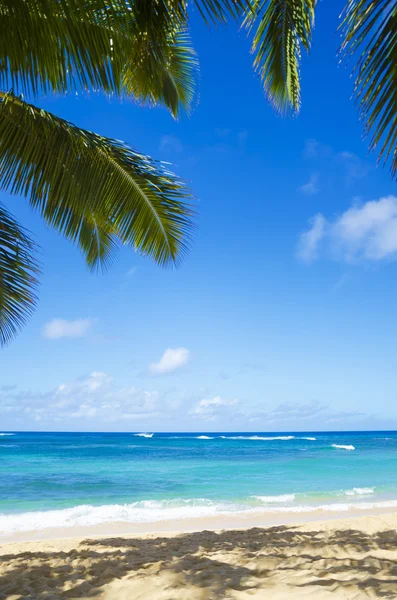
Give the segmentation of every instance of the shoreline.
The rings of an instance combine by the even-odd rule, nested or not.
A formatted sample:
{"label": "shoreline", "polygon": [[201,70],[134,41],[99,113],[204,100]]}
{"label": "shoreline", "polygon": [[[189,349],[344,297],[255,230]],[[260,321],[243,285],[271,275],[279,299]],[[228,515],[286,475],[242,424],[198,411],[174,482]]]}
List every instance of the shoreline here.
{"label": "shoreline", "polygon": [[395,598],[397,586],[397,512],[382,514],[306,521],[302,523],[255,527],[239,529],[194,531],[190,533],[173,532],[95,536],[0,544],[0,597],[18,600],[28,597],[32,600],[71,598],[107,600],[147,599],[166,600],[308,600],[355,600],[363,598]]}
{"label": "shoreline", "polygon": [[83,539],[87,537],[102,538],[110,535],[115,537],[134,536],[178,535],[188,533],[196,533],[204,531],[219,531],[246,530],[252,528],[264,528],[297,525],[301,526],[316,523],[333,523],[339,521],[346,521],[369,518],[378,518],[380,523],[383,516],[395,517],[397,522],[397,511],[395,507],[389,507],[363,508],[335,511],[316,510],[305,512],[287,511],[280,512],[268,510],[254,513],[232,513],[228,515],[204,516],[178,519],[174,520],[160,520],[149,522],[128,522],[121,521],[109,522],[93,525],[82,525],[64,526],[4,533],[0,532],[0,546],[16,543],[42,542],[49,541]]}

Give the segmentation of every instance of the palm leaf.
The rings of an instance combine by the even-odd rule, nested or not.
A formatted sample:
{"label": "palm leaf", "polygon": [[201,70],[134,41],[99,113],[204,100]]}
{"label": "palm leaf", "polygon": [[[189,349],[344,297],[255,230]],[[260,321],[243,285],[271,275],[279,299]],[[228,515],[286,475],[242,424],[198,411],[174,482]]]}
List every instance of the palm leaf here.
{"label": "palm leaf", "polygon": [[344,35],[341,51],[345,58],[350,58],[359,52],[359,58],[354,69],[356,75],[354,91],[361,120],[364,124],[364,131],[367,136],[371,131],[370,150],[377,149],[379,157],[386,162],[391,159],[391,172],[394,177],[397,172],[397,151],[396,147],[397,137],[397,5],[395,0],[349,0],[343,16],[342,27]]}
{"label": "palm leaf", "polygon": [[37,276],[39,272],[39,266],[35,256],[37,247],[28,234],[5,209],[1,204],[0,206],[0,345],[4,345],[13,338],[33,311],[36,301]]}
{"label": "palm leaf", "polygon": [[161,164],[132,150],[122,143],[79,128],[7,93],[0,104],[0,188],[28,198],[32,206],[42,214],[48,224],[79,245],[89,255],[87,238],[81,234],[81,225],[84,220],[87,226],[95,220],[96,227],[107,234],[111,251],[115,235],[122,242],[151,257],[159,264],[177,263],[187,250],[192,223],[191,195],[184,183]]}
{"label": "palm leaf", "polygon": [[252,11],[246,15],[245,23],[251,33],[256,28],[254,33],[252,50],[256,55],[254,62],[255,69],[259,72],[266,93],[273,106],[281,113],[291,112],[295,113],[299,112],[301,102],[300,81],[299,71],[302,46],[306,51],[310,49],[314,19],[314,11],[317,0],[255,0]]}
{"label": "palm leaf", "polygon": [[193,106],[196,97],[199,67],[195,51],[192,47],[189,35],[185,30],[179,32],[171,32],[164,43],[155,45],[148,42],[146,51],[141,52],[141,59],[137,57],[129,61],[124,76],[124,88],[128,94],[132,94],[143,102],[154,104],[160,103],[169,108],[176,119],[183,108],[189,113]]}
{"label": "palm leaf", "polygon": [[181,33],[181,27],[186,25],[185,3],[180,0],[159,3],[154,0],[136,0],[130,3],[126,0],[38,0],[0,0],[0,87],[16,89],[25,94],[52,91],[64,92],[81,88],[102,89],[108,92],[134,94],[136,98],[165,103],[175,115],[183,105],[188,109],[192,104],[196,81],[197,61],[186,32]]}
{"label": "palm leaf", "polygon": [[134,0],[131,4],[133,7],[133,11],[137,12],[137,6],[141,16],[140,24],[146,31],[149,22],[158,24],[159,17],[166,20],[175,24],[187,23],[188,9],[192,6],[197,9],[201,16],[207,24],[226,23],[229,17],[236,19],[244,14],[244,12],[250,9],[252,0],[194,0],[190,3],[186,0]]}
{"label": "palm leaf", "polygon": [[202,17],[207,24],[219,22],[223,23],[227,22],[228,17],[236,18],[242,15],[245,11],[250,10],[251,4],[251,0],[195,0],[195,4]]}
{"label": "palm leaf", "polygon": [[0,85],[6,89],[11,87],[25,93],[43,91],[63,91],[81,87],[94,89],[101,88],[107,91],[120,93],[124,65],[133,42],[135,29],[134,20],[128,10],[129,3],[124,0],[114,0],[108,3],[104,0],[8,0],[0,0]]}

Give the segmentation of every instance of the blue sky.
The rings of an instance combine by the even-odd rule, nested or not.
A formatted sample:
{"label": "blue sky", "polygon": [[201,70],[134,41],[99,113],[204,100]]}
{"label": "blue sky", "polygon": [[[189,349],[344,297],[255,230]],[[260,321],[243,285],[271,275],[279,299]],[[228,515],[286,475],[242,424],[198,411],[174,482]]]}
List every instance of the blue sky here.
{"label": "blue sky", "polygon": [[180,270],[163,270],[131,251],[121,250],[112,269],[104,275],[90,275],[77,250],[45,227],[20,198],[0,197],[35,235],[42,248],[43,275],[38,310],[18,338],[0,353],[0,428],[15,430],[229,430],[276,431],[281,430],[397,428],[396,277],[397,239],[397,190],[386,169],[376,168],[376,158],[368,155],[351,97],[352,84],[348,69],[338,66],[336,52],[339,42],[337,19],[343,2],[319,3],[312,53],[302,64],[303,107],[298,119],[282,119],[271,109],[253,72],[248,39],[236,26],[209,30],[194,16],[191,30],[201,66],[200,101],[192,116],[175,122],[164,108],[151,109],[97,95],[39,99],[39,105],[90,130],[122,140],[141,151],[172,163],[174,171],[190,182],[198,199],[197,229],[189,255]]}

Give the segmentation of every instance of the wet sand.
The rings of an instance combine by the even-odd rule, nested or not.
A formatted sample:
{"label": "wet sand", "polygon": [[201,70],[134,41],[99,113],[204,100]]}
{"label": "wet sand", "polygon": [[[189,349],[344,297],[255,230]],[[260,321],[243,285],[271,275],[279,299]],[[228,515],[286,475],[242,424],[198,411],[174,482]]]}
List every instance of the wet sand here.
{"label": "wet sand", "polygon": [[102,600],[140,600],[146,599],[167,600],[243,600],[254,599],[285,600],[315,598],[319,600],[347,600],[371,598],[397,598],[397,513],[309,522],[300,525],[286,524],[263,528],[233,529],[221,531],[200,531],[178,534],[91,537],[7,543],[0,546],[0,599],[15,600],[54,600],[62,598],[94,598]]}

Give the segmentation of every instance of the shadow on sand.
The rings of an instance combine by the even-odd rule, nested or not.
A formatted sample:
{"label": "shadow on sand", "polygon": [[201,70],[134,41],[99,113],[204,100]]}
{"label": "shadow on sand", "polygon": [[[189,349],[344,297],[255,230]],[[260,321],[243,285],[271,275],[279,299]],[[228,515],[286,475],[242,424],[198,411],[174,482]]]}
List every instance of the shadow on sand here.
{"label": "shadow on sand", "polygon": [[[280,583],[287,586],[291,599],[298,596],[306,589],[306,595],[326,589],[341,598],[397,598],[397,532],[392,530],[370,535],[357,530],[332,531],[328,532],[306,531],[302,528],[281,526],[264,529],[255,528],[243,531],[205,532],[184,534],[175,537],[86,539],[71,551],[24,552],[16,554],[3,554],[0,558],[0,599],[54,600],[60,598],[102,597],[105,586],[127,579],[133,582],[147,577],[148,592],[138,598],[162,598],[172,600],[176,598],[216,600],[236,597],[235,592],[247,592],[247,597],[272,598],[271,588]],[[150,587],[157,578],[159,594],[150,591]],[[106,597],[118,599],[116,591]],[[134,599],[134,594],[121,597]]]}

